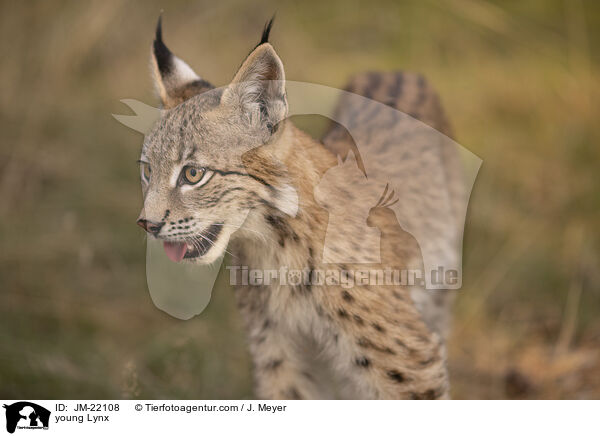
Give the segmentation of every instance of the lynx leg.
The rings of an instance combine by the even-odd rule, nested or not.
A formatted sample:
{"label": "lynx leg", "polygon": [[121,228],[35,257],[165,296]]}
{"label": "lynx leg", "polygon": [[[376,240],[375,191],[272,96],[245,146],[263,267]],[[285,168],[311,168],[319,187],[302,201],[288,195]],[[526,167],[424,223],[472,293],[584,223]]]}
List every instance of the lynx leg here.
{"label": "lynx leg", "polygon": [[294,341],[265,320],[260,328],[259,334],[250,338],[250,349],[255,369],[256,391],[258,397],[268,399],[315,399],[324,398],[317,385],[309,364],[302,358],[301,353],[294,345]]}

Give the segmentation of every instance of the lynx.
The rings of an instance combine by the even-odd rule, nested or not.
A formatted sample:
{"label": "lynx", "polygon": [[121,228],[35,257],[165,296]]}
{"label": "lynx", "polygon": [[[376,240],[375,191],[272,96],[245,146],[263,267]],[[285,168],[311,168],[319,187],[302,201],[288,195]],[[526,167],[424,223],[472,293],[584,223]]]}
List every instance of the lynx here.
{"label": "lynx", "polygon": [[[342,125],[334,123],[320,142],[295,127],[288,115],[284,66],[269,40],[272,20],[266,25],[259,44],[250,52],[228,86],[218,89],[196,74],[191,67],[172,53],[163,42],[160,18],[151,56],[154,80],[163,108],[162,115],[145,138],[140,160],[144,205],[138,223],[152,237],[162,240],[166,255],[174,262],[209,264],[230,252],[229,262],[239,269],[312,271],[338,269],[351,273],[367,259],[371,265],[423,269],[422,248],[413,236],[402,228],[390,207],[398,203],[398,194],[385,184],[368,182],[372,179],[359,173],[353,187],[342,166],[352,174],[365,170],[359,151]],[[313,399],[336,398],[375,399],[449,399],[449,386],[444,344],[451,296],[449,291],[429,291],[421,285],[403,286],[354,283],[350,288],[335,280],[316,284],[293,280],[286,283],[236,285],[233,291],[245,325],[254,368],[257,397],[269,399]],[[449,135],[450,131],[435,92],[419,74],[373,72],[356,75],[345,90],[386,104]],[[458,190],[458,162],[451,149],[438,144],[434,156],[406,156],[406,170],[428,162],[447,176],[447,191]],[[360,220],[347,220],[334,210],[342,202],[361,202]],[[360,117],[365,108],[348,108],[342,100],[337,108],[339,119]],[[388,144],[378,144],[377,131],[371,137],[377,153],[395,153]],[[349,235],[325,243],[328,224],[335,222],[335,235]],[[422,176],[415,170],[410,190],[418,192]],[[359,226],[366,223],[381,239]],[[451,218],[436,216],[440,222]]]}

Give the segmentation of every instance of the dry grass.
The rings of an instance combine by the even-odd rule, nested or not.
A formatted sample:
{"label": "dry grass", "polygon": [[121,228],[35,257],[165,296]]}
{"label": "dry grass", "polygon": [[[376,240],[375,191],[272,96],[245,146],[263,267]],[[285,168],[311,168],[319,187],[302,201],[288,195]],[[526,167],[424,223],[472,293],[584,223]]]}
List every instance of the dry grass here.
{"label": "dry grass", "polygon": [[[400,68],[425,72],[439,89],[461,143],[484,160],[472,197],[465,236],[465,286],[458,301],[450,354],[455,398],[600,398],[599,248],[600,192],[597,164],[600,160],[598,123],[600,8],[595,2],[574,1],[480,2],[475,1],[354,3],[330,2],[277,3],[174,2],[165,11],[165,41],[204,76],[222,86],[255,42],[265,20],[277,9],[273,40],[284,61],[288,78],[341,87],[348,75],[363,70]],[[141,137],[116,123],[109,114],[123,112],[122,97],[154,102],[148,71],[149,46],[160,3],[99,2],[1,2],[0,124],[3,137],[0,158],[0,396],[23,398],[135,398],[238,398],[251,396],[251,376],[241,328],[227,288],[221,285],[205,313],[191,321],[179,322],[155,309],[145,287],[143,235],[133,224],[141,204],[136,165]]]}

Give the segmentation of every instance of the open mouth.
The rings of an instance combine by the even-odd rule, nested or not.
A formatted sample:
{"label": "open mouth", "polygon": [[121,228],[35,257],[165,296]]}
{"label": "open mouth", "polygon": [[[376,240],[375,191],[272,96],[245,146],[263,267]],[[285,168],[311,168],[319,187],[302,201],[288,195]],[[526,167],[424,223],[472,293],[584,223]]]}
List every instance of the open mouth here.
{"label": "open mouth", "polygon": [[192,259],[201,257],[205,255],[215,243],[223,227],[220,223],[216,223],[209,226],[209,227],[193,238],[183,241],[163,241],[163,247],[168,258],[174,262],[179,262],[183,259]]}

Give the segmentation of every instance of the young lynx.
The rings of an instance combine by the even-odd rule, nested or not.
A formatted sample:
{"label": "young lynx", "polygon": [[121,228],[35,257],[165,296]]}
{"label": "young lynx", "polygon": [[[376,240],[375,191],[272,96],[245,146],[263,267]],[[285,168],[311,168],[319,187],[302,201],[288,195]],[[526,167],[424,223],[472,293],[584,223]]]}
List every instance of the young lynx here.
{"label": "young lynx", "polygon": [[[210,264],[227,252],[240,275],[245,269],[314,271],[338,269],[350,272],[360,267],[362,229],[386,236],[372,245],[379,269],[386,267],[423,269],[421,252],[415,239],[401,228],[387,206],[397,202],[385,184],[360,183],[364,188],[348,186],[342,171],[331,171],[323,184],[322,178],[354,146],[343,127],[335,124],[321,142],[308,136],[287,120],[288,110],[283,63],[268,40],[271,22],[266,25],[261,41],[246,58],[230,84],[219,90],[197,75],[186,63],[172,54],[163,42],[159,19],[152,59],[156,86],[164,109],[159,120],[145,137],[140,162],[145,205],[137,223],[151,235],[163,241],[164,249],[170,260]],[[235,286],[235,296],[246,327],[255,373],[257,396],[270,399],[354,398],[361,399],[440,399],[450,397],[444,347],[449,291],[427,291],[418,283],[413,286],[358,284],[344,287],[340,280],[292,284],[275,280],[268,284]],[[449,133],[435,94],[420,75],[401,73],[370,73],[354,77],[346,90],[382,102],[422,120],[439,131]],[[324,262],[323,254],[329,215],[339,202],[326,204],[326,187],[346,186],[339,195],[348,195],[348,201],[372,201],[360,210],[362,224],[336,215],[336,234],[353,236],[338,239],[327,246],[330,253],[344,254],[348,260],[343,263]],[[457,179],[457,158],[444,148],[432,161],[447,175],[449,191]],[[338,109],[342,118],[356,115],[342,104]],[[351,165],[360,166],[359,154]]]}

